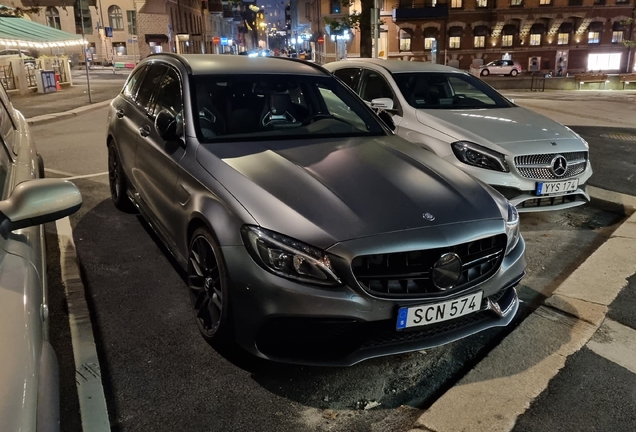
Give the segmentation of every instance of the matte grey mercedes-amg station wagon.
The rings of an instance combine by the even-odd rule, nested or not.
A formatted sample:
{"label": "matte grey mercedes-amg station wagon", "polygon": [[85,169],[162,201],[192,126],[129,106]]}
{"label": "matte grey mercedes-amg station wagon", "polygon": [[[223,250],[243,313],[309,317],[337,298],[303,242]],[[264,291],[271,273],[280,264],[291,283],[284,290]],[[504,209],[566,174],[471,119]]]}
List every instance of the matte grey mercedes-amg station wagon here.
{"label": "matte grey mercedes-amg station wagon", "polygon": [[187,273],[189,292],[196,321],[205,339],[229,338],[254,355],[277,361],[310,364],[350,365],[368,358],[438,346],[492,327],[508,325],[519,307],[515,288],[524,275],[526,264],[517,211],[500,194],[426,150],[394,135],[389,127],[347,87],[320,66],[290,59],[237,56],[160,54],[146,59],[133,71],[119,96],[111,104],[108,119],[109,178],[113,204],[122,210],[139,210]]}

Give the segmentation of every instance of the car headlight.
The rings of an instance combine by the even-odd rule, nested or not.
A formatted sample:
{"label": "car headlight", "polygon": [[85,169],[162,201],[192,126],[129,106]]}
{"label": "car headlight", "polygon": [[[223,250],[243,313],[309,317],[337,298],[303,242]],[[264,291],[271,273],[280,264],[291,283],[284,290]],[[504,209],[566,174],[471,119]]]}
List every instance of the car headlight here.
{"label": "car headlight", "polygon": [[452,149],[456,157],[463,163],[481,168],[504,172],[509,172],[508,166],[505,160],[505,156],[502,154],[473,143],[465,141],[459,141],[451,144]]}
{"label": "car headlight", "polygon": [[334,272],[329,258],[324,251],[299,241],[259,227],[246,225],[242,229],[243,238],[248,250],[257,263],[267,270],[279,276],[308,283],[324,285],[340,285],[340,280]]}
{"label": "car headlight", "polygon": [[514,249],[518,242],[520,235],[519,218],[519,214],[515,206],[508,202],[508,215],[506,225],[507,244],[506,248],[505,255],[507,255]]}

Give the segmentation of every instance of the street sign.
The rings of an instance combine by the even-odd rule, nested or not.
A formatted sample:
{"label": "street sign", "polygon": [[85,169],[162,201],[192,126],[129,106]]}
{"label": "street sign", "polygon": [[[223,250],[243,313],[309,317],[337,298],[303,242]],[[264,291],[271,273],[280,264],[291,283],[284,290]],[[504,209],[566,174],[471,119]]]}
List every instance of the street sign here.
{"label": "street sign", "polygon": [[225,38],[221,38],[221,45],[228,45],[228,38],[224,37]]}
{"label": "street sign", "polygon": [[217,36],[214,36],[212,40],[214,44],[218,44],[217,45],[221,43],[221,38]]}
{"label": "street sign", "polygon": [[320,44],[324,44],[324,37],[322,36],[320,36],[317,40],[318,43]]}
{"label": "street sign", "polygon": [[106,37],[113,37],[113,31],[112,27],[106,27],[104,28]]}

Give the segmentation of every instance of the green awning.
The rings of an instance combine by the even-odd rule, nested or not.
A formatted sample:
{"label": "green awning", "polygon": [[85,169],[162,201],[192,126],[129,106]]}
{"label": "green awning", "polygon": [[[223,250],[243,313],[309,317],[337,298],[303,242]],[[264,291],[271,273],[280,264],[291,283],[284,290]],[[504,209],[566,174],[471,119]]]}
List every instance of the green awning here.
{"label": "green awning", "polygon": [[84,43],[81,35],[73,34],[43,25],[23,18],[15,17],[0,16],[0,45],[18,47],[16,46],[42,48],[81,45]]}

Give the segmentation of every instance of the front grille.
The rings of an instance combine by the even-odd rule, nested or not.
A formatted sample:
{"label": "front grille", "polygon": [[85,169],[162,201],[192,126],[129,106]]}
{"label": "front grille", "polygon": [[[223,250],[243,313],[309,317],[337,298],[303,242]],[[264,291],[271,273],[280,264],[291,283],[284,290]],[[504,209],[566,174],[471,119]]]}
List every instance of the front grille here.
{"label": "front grille", "polygon": [[516,207],[527,208],[550,207],[552,206],[571,203],[579,201],[583,203],[587,202],[583,195],[570,193],[571,194],[559,196],[537,198],[531,199],[524,201]]}
{"label": "front grille", "polygon": [[[543,180],[551,180],[564,179],[578,175],[584,172],[587,166],[588,152],[584,151],[578,152],[558,153],[515,156],[514,163],[521,176],[532,179]],[[558,155],[564,156],[568,162],[566,173],[562,176],[556,176],[551,169],[551,162]]]}
{"label": "front grille", "polygon": [[[506,236],[502,234],[450,247],[393,253],[358,256],[352,261],[352,270],[357,280],[367,292],[379,297],[393,298],[436,297],[472,287],[484,281],[494,274],[499,267],[504,255],[504,251],[507,241]],[[433,284],[431,277],[433,266],[441,256],[448,252],[454,252],[460,257],[462,264],[461,276],[454,288],[450,290],[442,291]]]}

